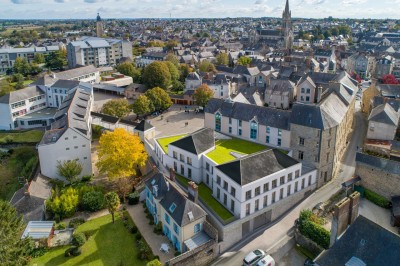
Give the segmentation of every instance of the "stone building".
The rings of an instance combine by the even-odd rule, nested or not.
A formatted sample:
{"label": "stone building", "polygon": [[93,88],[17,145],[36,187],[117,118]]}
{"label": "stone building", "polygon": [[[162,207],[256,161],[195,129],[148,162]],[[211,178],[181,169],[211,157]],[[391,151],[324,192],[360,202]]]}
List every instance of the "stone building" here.
{"label": "stone building", "polygon": [[285,49],[290,50],[293,48],[293,42],[294,38],[292,21],[291,20],[291,12],[289,8],[289,0],[287,0],[286,3],[285,9],[282,16],[282,21],[283,29],[282,27],[283,43],[284,44],[283,46]]}
{"label": "stone building", "polygon": [[105,34],[104,33],[103,23],[99,14],[98,12],[96,22],[96,35],[97,37],[101,37]]}

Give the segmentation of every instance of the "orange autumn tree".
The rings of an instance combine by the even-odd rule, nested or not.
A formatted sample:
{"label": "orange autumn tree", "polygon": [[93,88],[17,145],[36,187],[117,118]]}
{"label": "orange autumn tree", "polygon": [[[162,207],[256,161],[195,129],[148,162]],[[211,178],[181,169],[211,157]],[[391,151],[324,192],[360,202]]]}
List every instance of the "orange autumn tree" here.
{"label": "orange autumn tree", "polygon": [[96,165],[100,173],[107,174],[109,180],[130,177],[136,175],[138,167],[144,166],[148,156],[143,144],[138,136],[132,134],[121,128],[117,128],[112,132],[106,132],[100,137],[99,144],[97,148],[98,158]]}

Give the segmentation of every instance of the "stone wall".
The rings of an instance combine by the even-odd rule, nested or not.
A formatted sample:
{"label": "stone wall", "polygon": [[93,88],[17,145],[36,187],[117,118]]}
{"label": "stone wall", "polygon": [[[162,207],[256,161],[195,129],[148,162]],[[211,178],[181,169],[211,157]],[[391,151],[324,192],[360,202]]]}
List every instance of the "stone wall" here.
{"label": "stone wall", "polygon": [[215,240],[211,240],[197,248],[190,251],[184,253],[168,261],[165,265],[172,266],[188,266],[186,265],[195,266],[202,266],[209,265],[212,260],[217,257],[218,251],[217,249],[218,245]]}
{"label": "stone wall", "polygon": [[315,255],[316,256],[321,253],[324,249],[316,243],[303,235],[297,230],[299,229],[295,229],[295,239],[296,243],[305,248]]}
{"label": "stone wall", "polygon": [[[355,175],[361,177],[361,184],[362,186],[379,194],[390,200],[392,196],[400,195],[400,175],[395,173],[389,172],[383,169],[378,168],[373,166],[356,161]],[[396,165],[399,170],[400,168],[400,162],[390,161],[391,164]],[[384,161],[389,161],[388,159]]]}

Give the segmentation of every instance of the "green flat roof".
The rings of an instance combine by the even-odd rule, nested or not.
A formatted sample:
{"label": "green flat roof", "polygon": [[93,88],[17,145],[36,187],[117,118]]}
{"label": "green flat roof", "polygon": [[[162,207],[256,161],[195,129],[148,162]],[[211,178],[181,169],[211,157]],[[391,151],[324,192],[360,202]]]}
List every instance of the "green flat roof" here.
{"label": "green flat roof", "polygon": [[173,142],[182,138],[186,136],[188,134],[181,134],[183,135],[178,135],[167,137],[157,139],[157,141],[160,145],[166,154],[168,154],[168,145]]}
{"label": "green flat roof", "polygon": [[214,150],[205,155],[217,163],[221,164],[237,159],[230,153],[232,152],[244,155],[243,156],[258,152],[266,149],[270,149],[270,147],[259,144],[236,138],[224,140],[219,140],[215,142],[216,146],[215,150]]}

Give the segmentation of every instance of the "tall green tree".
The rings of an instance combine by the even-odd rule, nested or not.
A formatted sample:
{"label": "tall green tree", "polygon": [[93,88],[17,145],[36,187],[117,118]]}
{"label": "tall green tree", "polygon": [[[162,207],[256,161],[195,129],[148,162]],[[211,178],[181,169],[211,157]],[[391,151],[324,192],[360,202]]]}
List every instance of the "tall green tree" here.
{"label": "tall green tree", "polygon": [[50,69],[53,69],[62,70],[64,66],[65,66],[67,62],[66,59],[66,55],[63,49],[58,51],[54,51],[48,54],[45,58],[46,67]]}
{"label": "tall green tree", "polygon": [[146,97],[150,100],[151,104],[151,105],[150,109],[153,111],[157,111],[164,110],[168,109],[172,104],[172,102],[169,96],[162,88],[156,87],[154,88],[149,90],[145,92]]}
{"label": "tall green tree", "polygon": [[251,58],[244,56],[243,56],[239,58],[237,62],[238,65],[241,65],[246,66],[250,64],[251,64],[252,60]]}
{"label": "tall green tree", "polygon": [[166,61],[173,63],[178,69],[179,67],[179,60],[177,56],[172,53],[168,53],[166,57]]}
{"label": "tall green tree", "polygon": [[45,59],[44,55],[40,53],[36,53],[34,57],[34,62],[37,64],[41,64],[45,63]]}
{"label": "tall green tree", "polygon": [[26,58],[17,57],[14,64],[13,69],[14,73],[16,73],[21,74],[25,76],[31,73],[31,67]]}
{"label": "tall green tree", "polygon": [[216,72],[216,67],[215,69],[214,63],[213,65],[210,61],[206,60],[204,60],[200,63],[199,68],[199,70],[202,72]]}
{"label": "tall green tree", "polygon": [[144,95],[140,95],[135,101],[132,105],[132,108],[135,114],[139,115],[145,115],[151,112],[151,103],[149,99]]}
{"label": "tall green tree", "polygon": [[202,84],[202,85],[198,87],[195,91],[193,95],[193,99],[195,100],[196,104],[200,106],[205,107],[210,99],[213,97],[214,93],[206,84]]}
{"label": "tall green tree", "polygon": [[114,223],[115,220],[114,217],[115,212],[118,211],[120,204],[120,200],[118,196],[115,192],[110,192],[105,195],[105,196],[107,208],[110,213],[111,213],[112,217],[112,222]]}
{"label": "tall green tree", "polygon": [[169,61],[165,61],[164,63],[166,64],[169,70],[171,78],[171,83],[173,83],[173,82],[178,80],[180,76],[180,74],[178,69],[173,63]]}
{"label": "tall green tree", "polygon": [[79,194],[77,190],[73,187],[69,187],[61,191],[56,187],[52,192],[52,197],[46,200],[46,209],[55,215],[58,215],[60,219],[72,216],[76,211],[78,206],[79,200]]}
{"label": "tall green tree", "polygon": [[229,64],[229,60],[228,55],[227,53],[222,53],[218,54],[216,58],[217,62],[217,65],[227,65]]}
{"label": "tall green tree", "polygon": [[33,248],[33,244],[31,239],[27,238],[21,239],[21,236],[26,226],[23,219],[11,205],[11,204],[5,201],[0,200],[0,265],[27,265],[29,261],[29,256]]}
{"label": "tall green tree", "polygon": [[81,174],[83,167],[83,166],[79,161],[75,160],[66,160],[62,161],[57,161],[57,170],[59,175],[63,177],[68,181],[71,183],[75,182],[77,177]]}
{"label": "tall green tree", "polygon": [[148,87],[146,88],[162,87],[160,88],[167,89],[171,84],[171,76],[170,71],[166,63],[159,61],[157,61],[150,64],[144,68],[144,70],[142,78],[143,83]]}
{"label": "tall green tree", "polygon": [[117,66],[117,68],[118,72],[119,72],[127,76],[128,76],[132,77],[134,82],[140,82],[140,78],[141,74],[140,70],[135,67],[132,63],[126,62]]}
{"label": "tall green tree", "polygon": [[125,99],[112,99],[104,104],[102,108],[102,113],[106,114],[120,118],[121,118],[127,115],[131,112],[131,108],[127,100]]}
{"label": "tall green tree", "polygon": [[9,81],[7,79],[4,79],[0,80],[0,97],[4,95],[9,93],[14,90],[12,86],[11,86]]}

